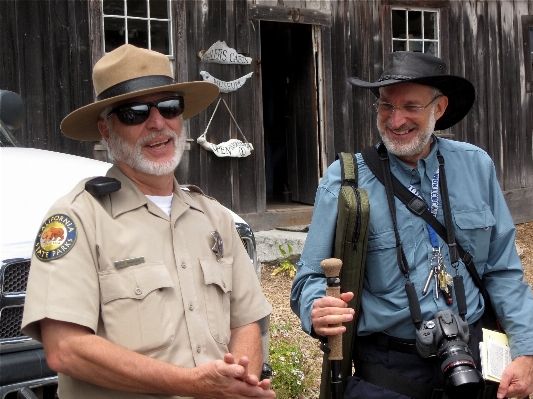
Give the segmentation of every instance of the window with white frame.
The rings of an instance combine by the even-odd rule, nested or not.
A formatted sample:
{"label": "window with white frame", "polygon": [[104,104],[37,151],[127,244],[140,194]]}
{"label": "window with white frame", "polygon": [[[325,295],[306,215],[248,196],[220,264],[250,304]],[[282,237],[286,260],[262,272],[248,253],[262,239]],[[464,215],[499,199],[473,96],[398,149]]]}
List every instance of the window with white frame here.
{"label": "window with white frame", "polygon": [[103,13],[104,46],[105,52],[109,52],[123,44],[129,43],[139,47],[145,48],[157,51],[172,57],[172,25],[170,9],[170,0],[102,0]]}
{"label": "window with white frame", "polygon": [[440,52],[439,33],[439,10],[429,9],[421,9],[401,7],[393,7],[391,10],[391,17],[392,47],[393,51],[407,51],[422,52],[438,56]]}

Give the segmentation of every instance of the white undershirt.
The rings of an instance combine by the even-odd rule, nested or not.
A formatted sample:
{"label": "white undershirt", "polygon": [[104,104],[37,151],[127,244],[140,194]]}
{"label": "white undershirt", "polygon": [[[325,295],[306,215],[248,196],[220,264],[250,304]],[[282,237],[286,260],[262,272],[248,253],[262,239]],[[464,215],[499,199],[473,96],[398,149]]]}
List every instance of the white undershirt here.
{"label": "white undershirt", "polygon": [[173,195],[167,196],[156,196],[146,195],[146,197],[150,200],[169,216],[170,216],[171,212],[171,207]]}

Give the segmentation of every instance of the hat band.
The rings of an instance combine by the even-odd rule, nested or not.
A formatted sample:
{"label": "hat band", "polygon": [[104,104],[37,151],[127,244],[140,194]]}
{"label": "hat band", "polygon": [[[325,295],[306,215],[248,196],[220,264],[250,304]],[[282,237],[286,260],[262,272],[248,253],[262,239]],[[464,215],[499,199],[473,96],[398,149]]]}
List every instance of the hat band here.
{"label": "hat band", "polygon": [[161,86],[171,85],[176,83],[173,78],[163,75],[151,75],[132,79],[121,82],[101,92],[95,99],[99,101],[125,94],[147,89],[155,88]]}
{"label": "hat band", "polygon": [[381,82],[387,80],[407,80],[412,79],[414,78],[410,76],[400,75],[384,75],[378,79],[378,82]]}

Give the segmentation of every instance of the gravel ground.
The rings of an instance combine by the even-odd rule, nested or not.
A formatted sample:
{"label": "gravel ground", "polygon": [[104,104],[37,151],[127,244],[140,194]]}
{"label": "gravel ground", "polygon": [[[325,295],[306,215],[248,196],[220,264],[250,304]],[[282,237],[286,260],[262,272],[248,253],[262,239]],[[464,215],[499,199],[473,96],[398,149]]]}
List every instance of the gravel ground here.
{"label": "gravel ground", "polygon": [[[290,309],[289,298],[292,280],[286,275],[271,276],[274,266],[264,265],[262,273],[261,282],[264,293],[274,309],[271,318],[271,323],[292,326],[291,333],[294,339],[294,342],[298,342],[308,363],[312,383],[309,389],[305,391],[303,397],[310,399],[314,399],[318,398],[320,379],[320,372],[322,361],[322,352],[320,351],[316,340],[312,339],[306,334],[301,331],[299,319]],[[523,263],[525,276],[530,285],[533,285],[533,222],[524,224],[517,225],[517,237],[516,241],[520,257]],[[529,399],[533,399],[532,394]]]}

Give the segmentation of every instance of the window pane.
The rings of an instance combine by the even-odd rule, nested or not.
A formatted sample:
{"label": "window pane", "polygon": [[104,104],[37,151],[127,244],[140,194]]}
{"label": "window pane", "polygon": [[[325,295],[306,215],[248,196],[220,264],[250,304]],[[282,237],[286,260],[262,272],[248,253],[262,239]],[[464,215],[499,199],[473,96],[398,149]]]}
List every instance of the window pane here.
{"label": "window pane", "polygon": [[168,19],[168,7],[167,0],[150,0],[150,17],[153,18],[164,19]]}
{"label": "window pane", "polygon": [[125,44],[125,34],[124,36],[125,28],[125,18],[114,18],[104,17],[104,30],[105,48],[105,52],[109,52],[113,50],[123,44]]}
{"label": "window pane", "polygon": [[144,20],[128,19],[128,42],[138,47],[148,48],[148,21]]}
{"label": "window pane", "polygon": [[438,57],[438,53],[437,42],[424,42],[424,53],[436,56]]}
{"label": "window pane", "polygon": [[422,13],[419,11],[409,11],[408,14],[409,37],[421,39],[422,37]]}
{"label": "window pane", "polygon": [[437,29],[437,13],[435,12],[424,12],[424,38],[427,39],[437,39],[436,35]]}
{"label": "window pane", "polygon": [[151,21],[151,49],[160,52],[164,54],[170,54],[169,49],[169,23],[165,21]]}
{"label": "window pane", "polygon": [[139,17],[147,18],[148,17],[147,10],[147,1],[145,0],[127,0],[127,12],[128,16]]}
{"label": "window pane", "polygon": [[405,51],[406,49],[406,41],[402,40],[393,40],[393,52],[398,51]]}
{"label": "window pane", "polygon": [[106,15],[124,15],[124,0],[103,0],[103,13]]}
{"label": "window pane", "polygon": [[423,45],[422,41],[410,41],[409,44],[409,51],[418,52],[422,52],[423,46]]}
{"label": "window pane", "polygon": [[405,38],[407,29],[406,26],[406,10],[393,10],[392,15],[392,34],[393,38]]}

